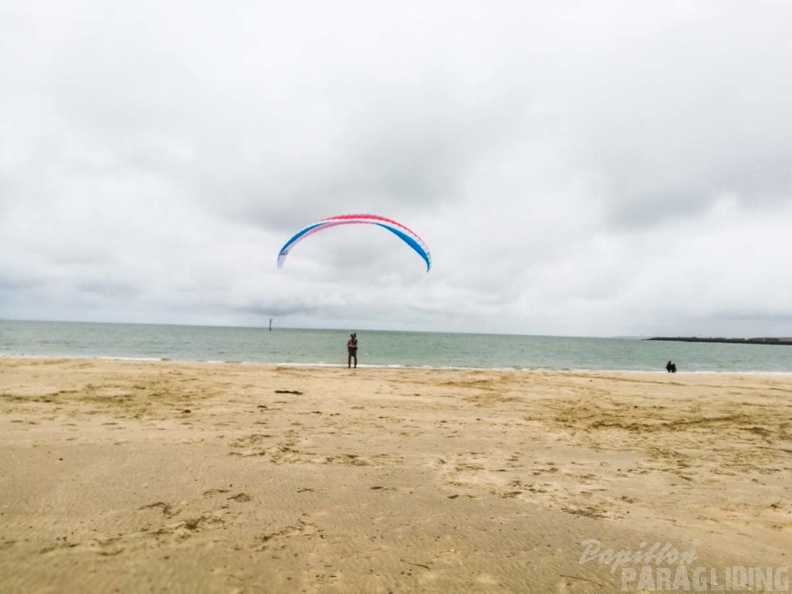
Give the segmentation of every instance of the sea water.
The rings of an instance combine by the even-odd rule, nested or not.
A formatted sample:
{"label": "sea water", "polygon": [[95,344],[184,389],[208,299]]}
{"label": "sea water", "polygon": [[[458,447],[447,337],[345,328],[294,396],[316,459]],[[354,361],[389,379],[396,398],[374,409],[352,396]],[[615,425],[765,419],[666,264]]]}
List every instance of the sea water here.
{"label": "sea water", "polygon": [[[532,369],[618,371],[665,371],[666,361],[673,360],[680,372],[792,373],[792,346],[649,341],[638,338],[596,338],[357,330],[359,342],[359,366],[483,369]],[[64,322],[37,322],[0,320],[0,357],[20,356],[248,363],[292,365],[346,366],[348,332],[340,330],[187,326]]]}

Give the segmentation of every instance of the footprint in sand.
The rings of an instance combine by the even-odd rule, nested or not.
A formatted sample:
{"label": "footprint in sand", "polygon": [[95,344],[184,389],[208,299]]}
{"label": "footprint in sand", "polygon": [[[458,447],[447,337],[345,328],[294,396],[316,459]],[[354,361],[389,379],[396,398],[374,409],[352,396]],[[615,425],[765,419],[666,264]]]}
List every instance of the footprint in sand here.
{"label": "footprint in sand", "polygon": [[245,493],[239,493],[239,494],[232,496],[227,499],[232,500],[242,503],[240,502],[248,502],[252,500],[252,497]]}
{"label": "footprint in sand", "polygon": [[172,517],[178,514],[178,511],[173,509],[171,505],[167,503],[160,501],[140,507],[139,510],[143,510],[157,508],[161,508],[162,514],[168,517]]}

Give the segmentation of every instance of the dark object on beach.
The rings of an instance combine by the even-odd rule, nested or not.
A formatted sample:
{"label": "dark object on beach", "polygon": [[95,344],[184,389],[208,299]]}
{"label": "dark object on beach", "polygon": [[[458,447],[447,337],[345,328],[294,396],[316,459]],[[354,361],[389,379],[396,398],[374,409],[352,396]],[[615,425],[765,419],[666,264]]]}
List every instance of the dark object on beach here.
{"label": "dark object on beach", "polygon": [[287,394],[302,395],[302,392],[294,390],[275,390],[275,393],[282,394]]}
{"label": "dark object on beach", "polygon": [[357,358],[358,342],[356,337],[356,333],[352,333],[348,342],[347,341],[348,357],[348,367],[352,368],[352,364],[354,360],[354,367],[357,368]]}
{"label": "dark object on beach", "polygon": [[668,361],[666,368],[669,373],[676,373],[677,369],[676,364],[671,361]]}

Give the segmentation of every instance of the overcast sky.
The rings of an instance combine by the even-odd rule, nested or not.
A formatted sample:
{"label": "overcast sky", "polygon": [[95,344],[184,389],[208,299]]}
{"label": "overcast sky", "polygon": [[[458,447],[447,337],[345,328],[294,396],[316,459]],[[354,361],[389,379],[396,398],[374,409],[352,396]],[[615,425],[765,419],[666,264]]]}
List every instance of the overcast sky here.
{"label": "overcast sky", "polygon": [[[5,0],[0,5],[0,318],[267,326],[360,329],[423,330],[595,336],[652,335],[792,336],[792,3],[784,1],[421,1],[378,2],[367,0],[234,2],[143,0],[133,2]],[[320,232],[296,246],[280,270],[276,264],[277,251],[296,230],[321,218],[342,213],[374,213],[396,219],[420,234],[432,252],[432,269],[395,236],[376,226],[354,225]]]}

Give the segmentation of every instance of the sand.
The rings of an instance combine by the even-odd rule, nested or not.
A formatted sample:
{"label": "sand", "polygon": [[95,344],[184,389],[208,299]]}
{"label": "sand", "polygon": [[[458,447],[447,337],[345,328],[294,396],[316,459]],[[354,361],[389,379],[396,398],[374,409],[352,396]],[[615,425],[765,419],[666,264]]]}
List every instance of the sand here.
{"label": "sand", "polygon": [[[252,592],[482,592],[613,592],[638,590],[628,571],[662,580],[657,570],[702,567],[722,581],[733,567],[769,567],[780,580],[792,558],[792,376],[765,375],[305,368],[249,365],[1,358],[0,363],[0,592]],[[628,554],[665,546],[665,558],[635,558],[619,564],[595,548]]]}

